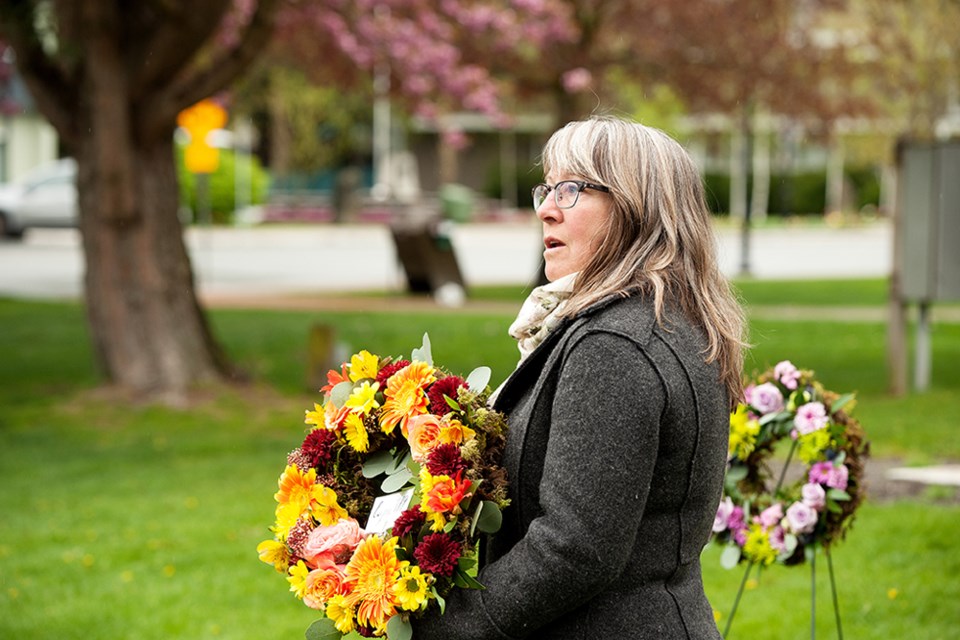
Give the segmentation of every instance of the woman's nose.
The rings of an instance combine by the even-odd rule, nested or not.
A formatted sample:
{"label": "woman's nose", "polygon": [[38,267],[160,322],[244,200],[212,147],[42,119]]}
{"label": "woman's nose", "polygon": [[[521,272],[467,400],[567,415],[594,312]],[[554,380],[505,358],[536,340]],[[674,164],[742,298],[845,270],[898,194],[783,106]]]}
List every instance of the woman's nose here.
{"label": "woman's nose", "polygon": [[562,217],[562,212],[556,205],[555,199],[551,193],[544,200],[536,210],[536,214],[539,219],[544,222],[548,220],[559,221]]}

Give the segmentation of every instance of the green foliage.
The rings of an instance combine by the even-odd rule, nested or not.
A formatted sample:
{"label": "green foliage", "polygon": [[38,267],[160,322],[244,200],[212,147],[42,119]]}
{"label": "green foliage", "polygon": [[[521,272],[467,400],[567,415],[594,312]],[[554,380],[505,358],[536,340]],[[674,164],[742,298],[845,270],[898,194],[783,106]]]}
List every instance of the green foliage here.
{"label": "green foliage", "polygon": [[[515,197],[518,208],[532,209],[532,188],[543,181],[543,174],[539,167],[518,167],[515,174],[516,192]],[[503,195],[501,166],[499,161],[490,165],[483,188],[483,194],[492,199],[501,199]]]}
{"label": "green foliage", "polygon": [[[74,303],[0,301],[0,514],[0,637],[36,640],[51,638],[94,640],[133,637],[143,640],[216,637],[231,640],[299,638],[318,616],[284,590],[283,580],[258,561],[255,546],[269,537],[279,463],[304,429],[303,411],[318,395],[305,390],[307,337],[314,322],[328,322],[350,349],[365,347],[376,353],[405,355],[428,330],[436,360],[463,374],[483,363],[492,367],[495,386],[514,368],[516,345],[505,333],[513,312],[474,314],[450,311],[399,313],[388,309],[367,313],[247,311],[214,311],[211,319],[229,354],[270,386],[252,386],[236,391],[210,390],[203,401],[186,409],[132,405],[93,388],[97,381],[82,308]],[[761,369],[785,357],[812,369],[829,389],[857,393],[854,413],[866,429],[875,456],[900,455],[912,461],[960,459],[956,427],[960,422],[960,324],[937,324],[933,338],[933,390],[896,399],[886,395],[883,322],[754,321],[749,368]],[[960,550],[954,533],[960,523],[960,508],[920,502],[865,503],[848,538],[834,549],[834,558],[845,637],[951,638],[960,622],[955,603],[960,595],[960,583],[948,578],[960,571]],[[745,594],[732,629],[732,638],[801,638],[809,636],[809,568],[772,567]],[[722,617],[728,614],[742,574],[720,568],[719,548],[709,548],[703,560],[707,594]],[[817,636],[834,636],[825,560],[817,555]],[[775,304],[777,283],[753,290],[744,283],[744,296]],[[818,285],[824,299],[842,299],[855,283]],[[783,302],[806,285],[779,283]],[[514,302],[522,292],[503,287],[502,298]]]}
{"label": "green foliage", "polygon": [[[217,170],[206,178],[208,186],[207,197],[212,222],[218,224],[227,224],[233,222],[236,205],[236,182],[238,161],[249,164],[240,169],[241,175],[247,176],[250,181],[248,192],[249,204],[257,204],[265,201],[269,185],[269,176],[257,157],[247,154],[238,154],[229,149],[220,149],[219,154],[219,164]],[[198,176],[188,171],[183,163],[183,147],[177,147],[177,168],[182,204],[191,210],[191,222],[203,222],[198,207]]]}
{"label": "green foliage", "polygon": [[[777,174],[771,175],[768,211],[770,215],[807,215],[824,213],[826,206],[826,174],[822,171]],[[879,179],[875,168],[848,168],[846,176],[855,193],[854,204],[858,210],[868,205],[878,206],[880,193]],[[728,211],[730,198],[730,175],[718,173],[707,173],[704,178],[708,204],[714,213],[724,213]],[[748,178],[748,189],[752,188],[753,175]]]}

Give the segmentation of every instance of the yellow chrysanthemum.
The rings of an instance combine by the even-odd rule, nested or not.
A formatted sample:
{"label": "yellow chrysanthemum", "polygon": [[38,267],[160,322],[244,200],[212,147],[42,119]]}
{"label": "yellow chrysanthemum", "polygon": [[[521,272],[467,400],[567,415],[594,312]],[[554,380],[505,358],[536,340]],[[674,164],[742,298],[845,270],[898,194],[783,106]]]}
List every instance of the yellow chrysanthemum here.
{"label": "yellow chrysanthemum", "polygon": [[441,429],[439,434],[438,439],[441,444],[452,444],[459,445],[469,441],[476,437],[476,432],[456,419],[452,418],[444,421],[444,425]]}
{"label": "yellow chrysanthemum", "polygon": [[275,540],[266,540],[257,545],[257,550],[260,560],[267,564],[272,564],[278,572],[282,573],[286,572],[290,559],[290,555],[286,545]]}
{"label": "yellow chrysanthemum", "polygon": [[402,568],[400,578],[395,585],[395,589],[398,600],[403,608],[410,611],[416,611],[427,599],[428,587],[426,574],[421,574],[419,567],[412,566]]}
{"label": "yellow chrysanthemum", "polygon": [[389,380],[384,394],[386,398],[381,416],[381,428],[386,433],[391,433],[397,424],[401,424],[402,435],[407,436],[406,423],[409,418],[427,412],[429,401],[424,390],[426,386],[435,382],[434,368],[421,362],[415,362],[395,373]]}
{"label": "yellow chrysanthemum", "polygon": [[365,378],[373,379],[377,377],[379,358],[365,350],[362,351],[352,356],[350,364],[350,372],[349,376],[351,381],[355,382]]}
{"label": "yellow chrysanthemum", "polygon": [[728,448],[729,454],[741,460],[745,460],[756,447],[756,439],[760,430],[760,425],[758,421],[750,417],[744,404],[739,404],[735,412],[730,414],[730,434]]}
{"label": "yellow chrysanthemum", "polygon": [[799,436],[797,453],[800,460],[807,464],[809,464],[821,459],[823,453],[831,444],[830,432],[826,429],[820,429],[810,433]]}
{"label": "yellow chrysanthemum", "polygon": [[758,523],[753,523],[750,526],[743,549],[745,554],[756,562],[766,565],[772,564],[777,558],[778,552],[771,546],[769,532]]}
{"label": "yellow chrysanthemum", "polygon": [[371,536],[360,543],[346,568],[347,582],[352,583],[353,590],[348,594],[346,600],[349,605],[356,606],[356,619],[360,625],[381,628],[395,612],[399,603],[395,590],[395,584],[403,567],[408,565],[407,561],[402,562],[398,559],[396,553],[398,538],[394,537],[384,542],[377,536]]}
{"label": "yellow chrysanthemum", "polygon": [[332,597],[327,603],[325,612],[328,618],[334,622],[337,629],[343,634],[347,634],[355,629],[355,608],[347,602],[346,596],[339,594]]}
{"label": "yellow chrysanthemum", "polygon": [[352,392],[345,403],[345,406],[351,409],[351,411],[360,414],[367,414],[374,409],[379,408],[380,404],[376,399],[376,394],[379,389],[379,383],[375,382],[371,385],[369,381],[364,381],[361,385]]}
{"label": "yellow chrysanthemum", "polygon": [[369,437],[362,419],[357,413],[350,413],[346,418],[343,432],[349,445],[356,451],[360,453],[367,452],[369,445]]}
{"label": "yellow chrysanthemum", "polygon": [[305,424],[315,425],[317,427],[325,427],[325,408],[314,402],[314,411],[305,410]]}
{"label": "yellow chrysanthemum", "polygon": [[303,560],[298,560],[297,564],[289,567],[287,580],[290,584],[290,591],[294,593],[298,599],[302,599],[306,591],[306,578],[310,571]]}
{"label": "yellow chrysanthemum", "polygon": [[345,509],[338,504],[337,499],[337,494],[331,489],[322,485],[316,485],[319,487],[317,499],[312,506],[312,513],[322,526],[334,526],[339,520],[348,518],[348,514]]}

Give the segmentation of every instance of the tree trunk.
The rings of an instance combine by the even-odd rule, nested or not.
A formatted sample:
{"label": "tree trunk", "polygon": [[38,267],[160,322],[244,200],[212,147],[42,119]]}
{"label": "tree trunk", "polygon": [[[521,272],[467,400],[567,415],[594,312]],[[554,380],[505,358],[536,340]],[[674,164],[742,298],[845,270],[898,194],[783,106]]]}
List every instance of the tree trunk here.
{"label": "tree trunk", "polygon": [[125,168],[136,195],[131,212],[118,212],[117,184],[92,179],[97,166],[91,157],[96,145],[86,143],[78,152],[81,227],[86,260],[85,282],[87,311],[95,353],[107,379],[123,388],[176,401],[195,384],[223,379],[229,371],[196,298],[192,269],[183,239],[182,227],[177,214],[179,201],[172,144],[166,141],[143,148],[130,144],[132,160]]}

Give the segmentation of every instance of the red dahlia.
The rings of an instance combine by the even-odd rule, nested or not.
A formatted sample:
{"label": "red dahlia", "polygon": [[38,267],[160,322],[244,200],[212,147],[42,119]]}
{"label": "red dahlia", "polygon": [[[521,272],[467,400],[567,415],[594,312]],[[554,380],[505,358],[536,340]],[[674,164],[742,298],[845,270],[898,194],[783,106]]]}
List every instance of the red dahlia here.
{"label": "red dahlia", "polygon": [[318,467],[325,466],[329,461],[331,457],[331,447],[335,443],[336,437],[331,431],[322,428],[318,428],[311,431],[305,438],[301,447],[302,452],[308,459],[313,467]]}
{"label": "red dahlia", "polygon": [[443,444],[436,447],[428,456],[426,462],[426,467],[431,475],[446,475],[452,477],[459,472],[467,470],[469,464],[462,457],[458,446],[453,444]]}
{"label": "red dahlia", "polygon": [[377,372],[376,380],[380,385],[381,390],[385,388],[387,380],[394,374],[401,369],[409,365],[411,361],[407,360],[399,360],[399,361],[391,363],[385,366]]}
{"label": "red dahlia", "polygon": [[461,553],[461,545],[447,535],[442,533],[427,535],[414,551],[414,555],[422,571],[441,576],[449,577],[454,573]]}
{"label": "red dahlia", "polygon": [[392,529],[392,535],[399,537],[409,534],[416,535],[425,522],[425,514],[417,507],[403,511],[395,522]]}
{"label": "red dahlia", "polygon": [[444,398],[446,396],[456,401],[458,396],[458,387],[467,385],[465,380],[456,375],[451,375],[438,380],[428,389],[427,394],[430,401],[429,411],[437,415],[443,415],[451,411],[451,408]]}

